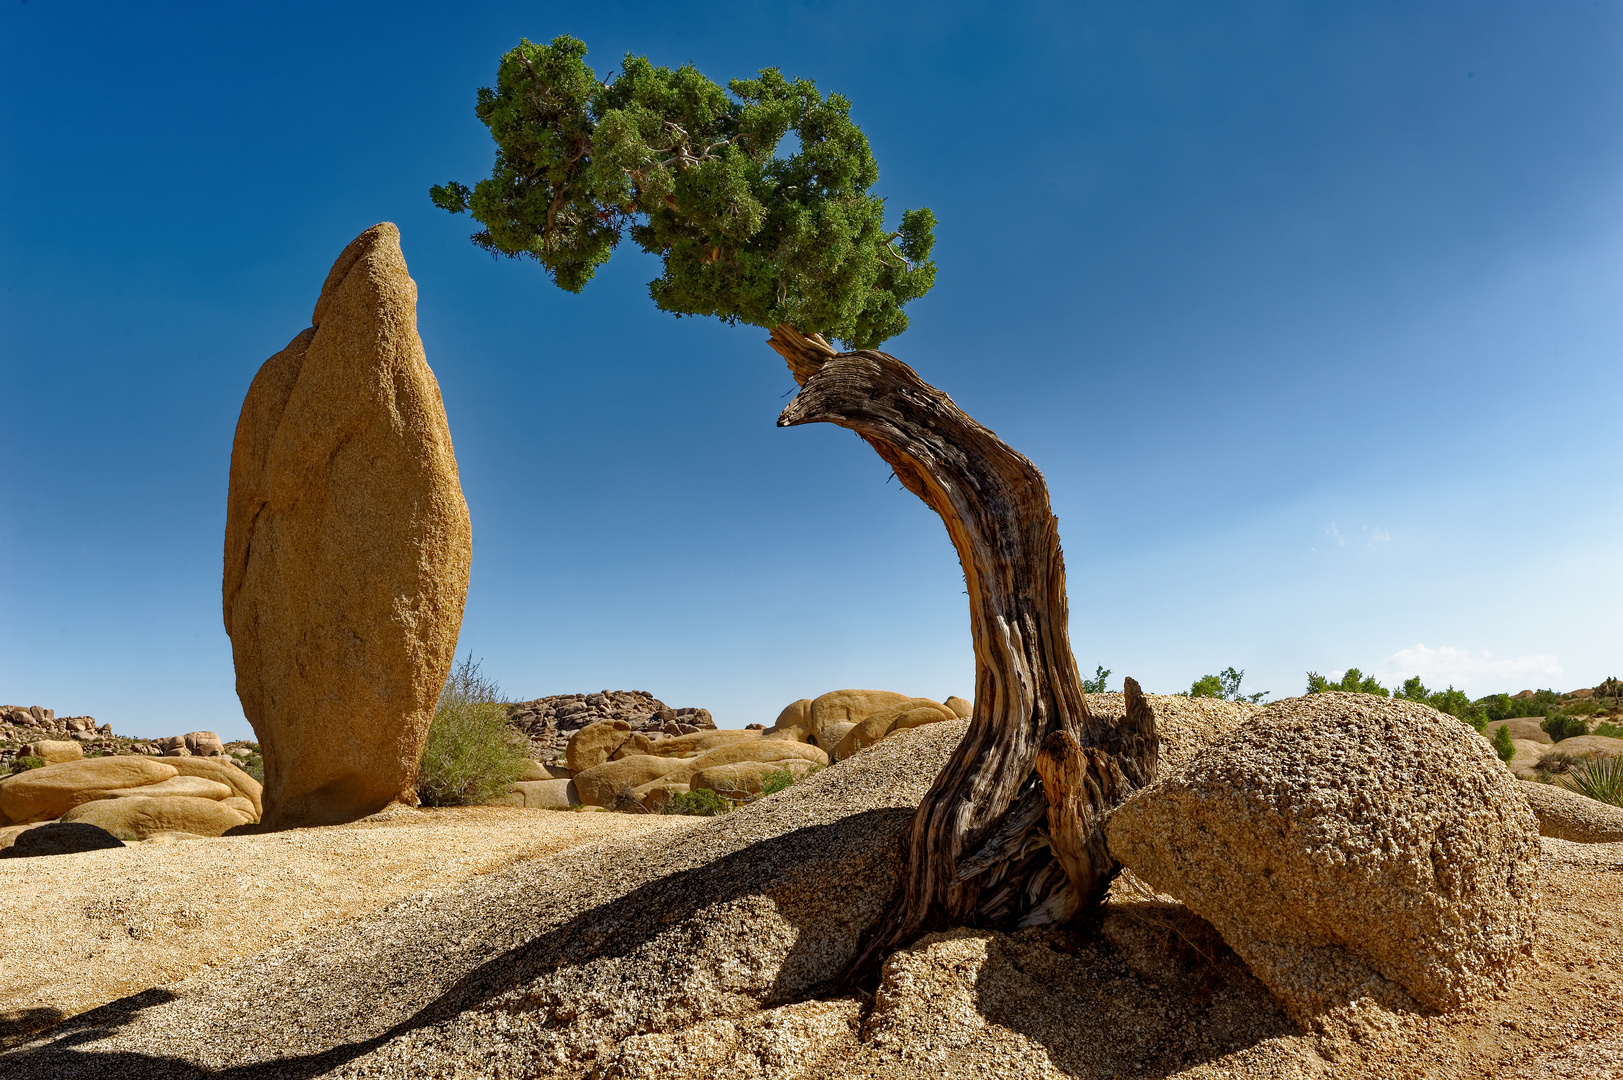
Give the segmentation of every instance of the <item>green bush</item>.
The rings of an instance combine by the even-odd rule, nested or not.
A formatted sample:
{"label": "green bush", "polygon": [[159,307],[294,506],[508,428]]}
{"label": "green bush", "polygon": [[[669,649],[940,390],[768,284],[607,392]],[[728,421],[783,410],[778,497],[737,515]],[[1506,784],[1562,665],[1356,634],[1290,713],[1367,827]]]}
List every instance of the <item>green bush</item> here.
{"label": "green bush", "polygon": [[674,795],[662,812],[673,815],[716,816],[730,812],[734,808],[734,804],[711,789],[703,788],[685,792],[680,792]]}
{"label": "green bush", "polygon": [[1600,736],[1615,738],[1623,738],[1623,725],[1610,722],[1602,722],[1596,728],[1592,734]]}
{"label": "green bush", "polygon": [[424,806],[477,805],[504,793],[527,772],[530,761],[526,743],[507,723],[507,709],[498,686],[484,676],[470,654],[450,675],[438,701],[428,735],[417,781],[418,798]]}
{"label": "green bush", "polygon": [[1376,681],[1373,676],[1364,676],[1359,668],[1349,668],[1339,682],[1333,682],[1315,672],[1307,672],[1307,693],[1311,694],[1329,691],[1337,691],[1368,694],[1384,697],[1390,696],[1390,692]]}
{"label": "green bush", "polygon": [[822,770],[823,766],[814,764],[802,777],[798,777],[788,768],[779,769],[768,773],[763,776],[763,786],[759,797],[764,797],[786,789],[807,776],[813,775]]}
{"label": "green bush", "polygon": [[1582,718],[1557,714],[1548,717],[1540,723],[1541,729],[1551,736],[1552,741],[1559,743],[1565,739],[1584,735],[1588,733],[1587,722]]}
{"label": "green bush", "polygon": [[1564,786],[1590,798],[1623,808],[1623,756],[1608,756],[1587,760],[1573,768],[1564,779]]}
{"label": "green bush", "polygon": [[17,758],[12,767],[13,774],[33,769],[44,767],[47,762],[42,758],[30,755]]}
{"label": "green bush", "polygon": [[1514,756],[1516,751],[1508,727],[1502,726],[1496,730],[1492,740],[1493,749],[1502,762],[1509,763]]}
{"label": "green bush", "polygon": [[1197,698],[1210,698],[1234,701],[1247,701],[1256,704],[1268,695],[1267,691],[1245,694],[1240,693],[1240,687],[1243,681],[1244,671],[1235,669],[1231,666],[1214,675],[1207,675],[1195,680],[1186,696]]}
{"label": "green bush", "polygon": [[245,746],[250,752],[249,756],[234,759],[240,768],[262,784],[264,780],[264,764],[260,745],[256,742],[245,742]]}
{"label": "green bush", "polygon": [[1535,691],[1532,697],[1519,699],[1503,693],[1485,696],[1474,703],[1483,707],[1489,720],[1530,717],[1543,717],[1557,710],[1560,704],[1560,695],[1550,689]]}

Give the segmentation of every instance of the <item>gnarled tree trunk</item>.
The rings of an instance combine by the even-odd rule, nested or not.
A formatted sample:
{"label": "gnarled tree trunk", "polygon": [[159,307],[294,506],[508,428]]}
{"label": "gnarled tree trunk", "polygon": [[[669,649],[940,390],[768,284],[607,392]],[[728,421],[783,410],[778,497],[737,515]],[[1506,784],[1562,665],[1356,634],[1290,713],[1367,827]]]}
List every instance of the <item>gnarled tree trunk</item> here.
{"label": "gnarled tree trunk", "polygon": [[974,710],[967,735],[922,801],[904,840],[903,882],[892,911],[867,945],[852,974],[925,931],[954,924],[1009,928],[1064,921],[1099,899],[1116,870],[1105,849],[1100,822],[1132,789],[1152,780],[1159,752],[1154,722],[1135,681],[1126,680],[1129,708],[1123,721],[1110,725],[1090,716],[1070,646],[1063,560],[1045,483],[1039,470],[897,359],[872,349],[840,354],[820,338],[780,325],[769,342],[785,358],[802,389],[778,419],[780,427],[828,421],[858,432],[894,470],[898,479],[941,517],[960,558],[968,589],[976,667]]}

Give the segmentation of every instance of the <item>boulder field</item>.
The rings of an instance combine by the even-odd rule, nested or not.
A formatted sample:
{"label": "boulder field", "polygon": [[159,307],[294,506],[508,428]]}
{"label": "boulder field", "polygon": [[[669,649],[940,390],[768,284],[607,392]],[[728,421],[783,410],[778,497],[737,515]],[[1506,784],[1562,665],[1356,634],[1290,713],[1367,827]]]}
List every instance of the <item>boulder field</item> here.
{"label": "boulder field", "polygon": [[[787,705],[773,727],[726,730],[681,727],[619,718],[596,720],[576,730],[568,739],[563,756],[571,781],[568,787],[540,779],[515,786],[513,793],[494,800],[501,805],[566,808],[573,805],[646,812],[661,812],[677,795],[705,788],[739,801],[759,796],[771,774],[787,771],[795,779],[852,756],[892,734],[929,724],[966,718],[972,706],[961,698],[949,698],[947,704],[888,691],[840,690]],[[606,691],[596,703],[588,696],[583,705],[601,710],[611,702]],[[578,710],[561,714],[567,719],[580,714]]]}
{"label": "boulder field", "polygon": [[[80,1016],[0,1058],[7,1079],[182,1075],[656,1077],[910,1078],[1061,1077],[1516,1078],[1609,1075],[1623,1050],[1623,954],[1613,925],[1623,894],[1615,847],[1535,837],[1523,792],[1472,731],[1419,705],[1398,713],[1321,694],[1310,706],[1288,701],[1269,708],[1150,697],[1170,753],[1188,757],[1137,798],[1190,807],[1194,817],[1167,825],[1196,850],[1229,839],[1246,866],[1277,858],[1276,891],[1213,868],[1151,884],[1134,872],[1118,877],[1095,924],[1004,932],[959,928],[925,936],[885,959],[870,997],[842,988],[844,969],[885,910],[899,875],[900,830],[967,728],[960,720],[908,729],[731,814],[577,848],[440,889]],[[1301,957],[1316,994],[1354,1004],[1343,1028],[1304,1022],[1299,991],[1269,974],[1265,941],[1292,912],[1311,935],[1328,932],[1318,915],[1339,911],[1333,938]],[[1536,851],[1538,936],[1526,948],[1514,880],[1528,844]],[[1240,767],[1253,787],[1231,805],[1211,778]],[[1317,867],[1294,863],[1327,837],[1342,837],[1345,849],[1321,849]],[[1476,967],[1482,948],[1502,950],[1491,979]],[[1360,889],[1391,926],[1352,910]],[[1481,902],[1461,887],[1480,857]],[[1439,856],[1429,869],[1418,856],[1428,829]],[[1249,836],[1231,836],[1224,809],[1252,827]],[[1407,969],[1397,960],[1400,943],[1426,962]],[[1458,931],[1480,917],[1496,930],[1478,936]],[[1394,898],[1388,886],[1407,874],[1411,896]]]}
{"label": "boulder field", "polygon": [[[87,829],[95,828],[111,842],[144,840],[163,833],[181,833],[190,836],[218,836],[233,828],[258,822],[262,812],[261,784],[227,759],[187,757],[155,759],[130,755],[67,761],[0,778],[0,827],[0,848],[0,857],[55,853],[38,849],[46,835],[59,836],[58,849],[73,835],[89,844]],[[51,822],[77,825],[77,831],[28,836],[31,831]]]}

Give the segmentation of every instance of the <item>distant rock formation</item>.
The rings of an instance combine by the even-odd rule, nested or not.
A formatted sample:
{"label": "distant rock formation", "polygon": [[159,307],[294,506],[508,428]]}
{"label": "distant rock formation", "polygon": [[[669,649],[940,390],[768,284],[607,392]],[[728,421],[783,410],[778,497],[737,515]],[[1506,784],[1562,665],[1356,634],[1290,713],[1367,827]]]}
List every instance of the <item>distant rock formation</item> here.
{"label": "distant rock formation", "polygon": [[701,708],[672,709],[646,691],[604,691],[595,693],[555,695],[509,705],[509,724],[527,736],[533,757],[544,761],[562,758],[571,738],[589,724],[605,721],[624,721],[632,732],[680,735],[716,729],[709,710]]}
{"label": "distant rock formation", "polygon": [[415,779],[434,705],[450,668],[464,607],[471,559],[471,533],[441,396],[415,328],[416,289],[400,249],[398,228],[386,222],[365,231],[344,249],[326,279],[309,328],[263,365],[246,395],[233,446],[225,539],[223,621],[232,640],[239,698],[260,740],[265,763],[264,824],[272,829],[355,820],[396,801],[415,805]]}

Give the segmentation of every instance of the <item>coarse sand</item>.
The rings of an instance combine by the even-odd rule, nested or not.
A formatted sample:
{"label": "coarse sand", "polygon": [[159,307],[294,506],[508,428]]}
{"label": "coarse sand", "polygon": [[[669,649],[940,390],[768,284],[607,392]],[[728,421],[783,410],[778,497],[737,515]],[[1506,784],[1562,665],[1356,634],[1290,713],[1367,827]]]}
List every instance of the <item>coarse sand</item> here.
{"label": "coarse sand", "polygon": [[[1623,846],[1543,839],[1542,915],[1533,954],[1502,993],[1444,1015],[1420,1015],[1355,1003],[1331,1036],[1297,1030],[1205,922],[1125,874],[1113,886],[1099,922],[1069,930],[953,930],[927,937],[888,959],[877,986],[848,995],[818,984],[851,954],[854,930],[871,922],[895,876],[896,835],[965,728],[949,722],[907,731],[754,805],[716,819],[666,826],[638,816],[621,832],[430,890],[407,885],[393,901],[87,1012],[0,1057],[6,1080],[120,1077],[230,1077],[237,1080],[327,1077],[807,1080],[987,1080],[992,1077],[1373,1078],[1456,1080],[1618,1080],[1623,1074]],[[1179,706],[1152,699],[1158,716]]]}
{"label": "coarse sand", "polygon": [[148,988],[170,983],[234,957],[255,954],[321,926],[380,908],[411,894],[455,883],[604,837],[681,827],[693,819],[599,813],[566,813],[493,807],[466,807],[417,811],[400,808],[354,824],[253,835],[130,844],[124,848],[36,858],[0,860],[0,1040],[36,1024],[52,1022]]}

